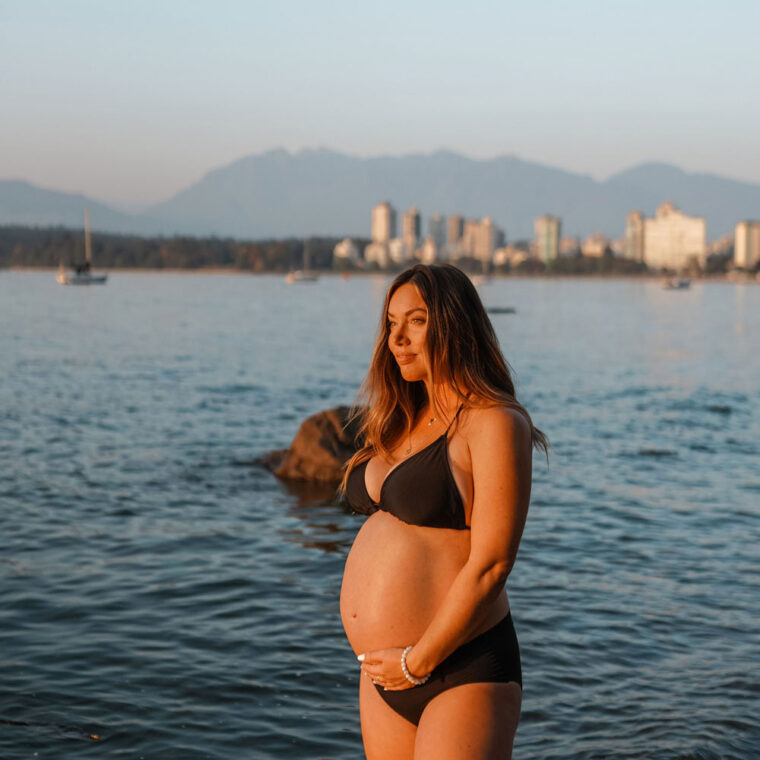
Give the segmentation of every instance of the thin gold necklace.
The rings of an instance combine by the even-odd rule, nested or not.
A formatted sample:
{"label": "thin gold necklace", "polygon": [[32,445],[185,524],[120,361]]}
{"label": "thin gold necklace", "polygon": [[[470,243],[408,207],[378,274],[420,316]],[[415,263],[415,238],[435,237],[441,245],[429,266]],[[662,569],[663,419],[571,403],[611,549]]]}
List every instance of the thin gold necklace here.
{"label": "thin gold necklace", "polygon": [[[412,443],[411,433],[410,431],[409,438],[409,446],[406,452],[407,455],[411,453],[413,448]],[[438,418],[434,416],[434,417],[429,418],[428,425],[428,427],[432,426],[432,425],[437,419]]]}

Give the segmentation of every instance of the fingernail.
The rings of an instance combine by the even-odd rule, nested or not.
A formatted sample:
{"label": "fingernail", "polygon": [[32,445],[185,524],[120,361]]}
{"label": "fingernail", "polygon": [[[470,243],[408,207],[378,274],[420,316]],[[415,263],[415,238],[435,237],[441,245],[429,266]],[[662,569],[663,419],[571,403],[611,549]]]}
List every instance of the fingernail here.
{"label": "fingernail", "polygon": [[357,658],[359,662],[363,662],[365,658],[365,654],[359,654],[357,657]]}

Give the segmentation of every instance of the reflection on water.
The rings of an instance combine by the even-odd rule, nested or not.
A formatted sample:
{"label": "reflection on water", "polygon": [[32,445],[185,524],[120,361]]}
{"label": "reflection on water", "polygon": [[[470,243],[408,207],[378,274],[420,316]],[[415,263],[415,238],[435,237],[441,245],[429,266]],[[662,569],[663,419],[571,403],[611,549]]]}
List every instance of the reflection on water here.
{"label": "reflection on water", "polygon": [[[342,524],[335,522],[336,510],[350,516],[352,510],[346,505],[340,506],[335,484],[298,481],[283,481],[282,485],[293,498],[286,514],[299,520],[299,526],[282,531],[286,540],[296,542],[305,548],[313,548],[328,552],[342,552],[344,557],[350,547],[355,532],[349,522],[348,530],[345,520]],[[356,528],[360,524],[357,516]]]}
{"label": "reflection on water", "polygon": [[314,481],[284,480],[278,480],[282,487],[292,498],[294,506],[306,508],[318,505],[332,503],[336,503],[338,499],[337,488],[337,484]]}
{"label": "reflection on water", "polygon": [[[739,335],[743,335],[747,328],[747,316],[745,309],[746,294],[748,286],[742,283],[736,285],[735,290],[735,313],[734,330]],[[754,315],[755,330],[760,326],[760,316],[756,312]]]}

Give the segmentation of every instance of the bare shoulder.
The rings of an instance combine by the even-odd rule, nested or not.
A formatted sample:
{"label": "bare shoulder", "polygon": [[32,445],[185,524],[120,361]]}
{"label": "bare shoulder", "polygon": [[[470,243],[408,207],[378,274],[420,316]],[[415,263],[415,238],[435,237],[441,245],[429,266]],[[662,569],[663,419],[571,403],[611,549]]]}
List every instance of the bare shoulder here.
{"label": "bare shoulder", "polygon": [[492,405],[488,406],[473,406],[468,408],[463,420],[462,432],[471,446],[477,446],[510,443],[515,446],[531,446],[531,428],[524,414],[513,408],[501,405]]}

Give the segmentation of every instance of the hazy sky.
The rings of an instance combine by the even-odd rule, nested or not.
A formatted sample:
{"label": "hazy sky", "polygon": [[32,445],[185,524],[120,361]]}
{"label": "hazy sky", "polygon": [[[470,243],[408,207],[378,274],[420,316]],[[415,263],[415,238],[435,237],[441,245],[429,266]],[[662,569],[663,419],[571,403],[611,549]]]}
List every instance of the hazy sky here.
{"label": "hazy sky", "polygon": [[669,0],[633,3],[609,0],[424,2],[323,0],[276,2],[217,0],[0,0],[0,178],[20,178],[51,188],[84,193],[112,203],[137,205],[165,199],[217,166],[272,148],[326,147],[363,156],[452,149],[477,158],[509,153],[602,178],[643,160],[660,160],[760,183],[760,2]]}

